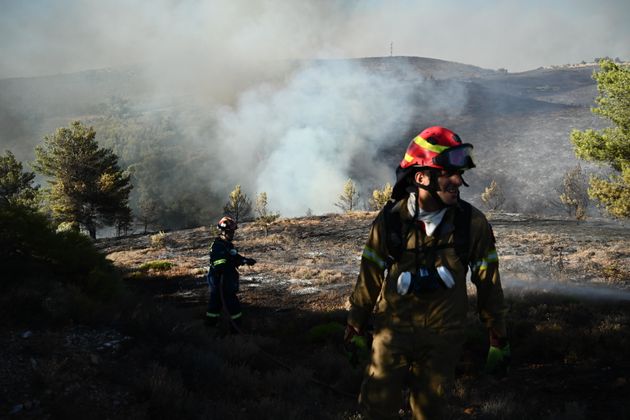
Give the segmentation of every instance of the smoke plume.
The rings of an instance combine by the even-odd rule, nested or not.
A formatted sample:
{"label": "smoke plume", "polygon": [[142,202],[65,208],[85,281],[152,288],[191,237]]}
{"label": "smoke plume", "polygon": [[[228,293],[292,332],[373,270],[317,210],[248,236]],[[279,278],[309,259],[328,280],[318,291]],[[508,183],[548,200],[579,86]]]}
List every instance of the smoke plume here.
{"label": "smoke plume", "polygon": [[[220,149],[231,155],[228,161],[236,173],[245,178],[253,190],[268,192],[270,203],[284,214],[291,216],[302,215],[309,209],[316,213],[332,211],[346,179],[350,177],[364,188],[364,198],[370,187],[382,187],[385,182],[393,183],[393,166],[385,163],[381,154],[384,148],[396,146],[403,151],[407,144],[400,136],[413,122],[413,117],[418,111],[417,98],[432,97],[434,86],[402,61],[391,69],[401,76],[394,79],[372,71],[355,61],[340,61],[329,63],[313,63],[300,69],[280,88],[265,86],[255,88],[242,95],[235,107],[225,109],[220,113],[217,140],[223,143]],[[465,102],[464,91],[453,84],[448,95],[439,95],[446,100],[428,102],[420,106],[420,112],[429,115],[448,112],[457,114]]]}

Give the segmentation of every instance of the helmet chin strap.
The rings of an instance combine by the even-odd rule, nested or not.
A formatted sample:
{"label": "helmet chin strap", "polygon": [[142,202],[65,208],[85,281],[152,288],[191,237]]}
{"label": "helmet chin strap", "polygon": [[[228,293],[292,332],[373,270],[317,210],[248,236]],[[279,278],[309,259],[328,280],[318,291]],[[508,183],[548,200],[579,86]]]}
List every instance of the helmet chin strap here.
{"label": "helmet chin strap", "polygon": [[416,183],[416,186],[421,189],[428,191],[432,198],[437,201],[440,207],[448,207],[443,201],[438,194],[439,189],[437,181],[437,175],[435,171],[430,171],[430,182],[428,186],[426,185]]}
{"label": "helmet chin strap", "polygon": [[[437,201],[441,207],[449,207],[441,198],[438,193],[440,190],[438,183],[438,174],[436,170],[429,170],[429,179],[430,181],[428,186],[420,184],[414,182],[418,188],[424,189],[430,193],[431,197]],[[464,181],[463,176],[460,175],[462,182],[464,186],[468,187],[469,185]],[[459,198],[459,192],[458,195]]]}

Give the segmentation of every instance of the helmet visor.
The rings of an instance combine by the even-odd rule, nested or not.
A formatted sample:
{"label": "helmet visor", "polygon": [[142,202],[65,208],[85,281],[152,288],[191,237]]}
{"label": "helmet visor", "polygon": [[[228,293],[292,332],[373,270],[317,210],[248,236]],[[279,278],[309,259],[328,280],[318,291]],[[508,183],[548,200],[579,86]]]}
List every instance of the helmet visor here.
{"label": "helmet visor", "polygon": [[432,159],[434,163],[446,169],[462,170],[474,168],[475,166],[472,159],[472,152],[473,146],[470,144],[462,144],[445,150]]}

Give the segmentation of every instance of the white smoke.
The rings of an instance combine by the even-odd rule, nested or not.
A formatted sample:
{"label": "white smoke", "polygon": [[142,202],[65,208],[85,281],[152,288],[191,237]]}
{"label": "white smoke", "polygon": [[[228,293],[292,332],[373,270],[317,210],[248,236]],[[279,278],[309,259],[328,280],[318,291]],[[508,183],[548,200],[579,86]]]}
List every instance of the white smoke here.
{"label": "white smoke", "polygon": [[[416,115],[419,108],[411,103],[417,96],[430,97],[431,84],[424,82],[420,74],[402,64],[395,71],[403,77],[393,78],[371,71],[357,62],[341,61],[329,63],[315,63],[298,70],[280,89],[267,85],[243,93],[235,108],[225,108],[219,118],[218,138],[222,145],[218,148],[229,154],[233,174],[240,176],[240,183],[248,185],[250,191],[267,192],[271,206],[286,216],[303,215],[309,208],[315,213],[332,211],[345,182],[350,177],[365,189],[382,186],[387,182],[393,183],[394,167],[385,165],[378,155],[384,147],[395,145],[404,151],[407,142],[399,137],[401,127],[409,127],[413,111]],[[457,113],[465,102],[463,89],[452,88],[448,95],[440,95],[443,100],[424,103],[420,108],[428,113],[445,112]]]}
{"label": "white smoke", "polygon": [[529,294],[546,295],[558,295],[567,296],[587,301],[601,301],[626,302],[630,302],[630,291],[603,285],[578,284],[553,280],[544,280],[536,278],[525,279],[517,277],[503,276],[502,281],[504,289],[507,295],[522,296]]}
{"label": "white smoke", "polygon": [[[316,2],[225,0],[156,0],[149,3],[138,0],[114,0],[103,2],[89,0],[27,1],[7,0],[0,15],[0,55],[11,58],[0,62],[0,77],[41,75],[134,64],[145,69],[140,109],[147,109],[147,95],[157,100],[155,108],[168,109],[173,96],[194,110],[177,121],[187,135],[174,139],[182,148],[193,150],[203,142],[222,165],[205,171],[214,191],[228,192],[238,182],[251,194],[267,191],[272,209],[296,216],[310,209],[318,213],[332,210],[346,178],[353,177],[365,192],[393,179],[393,165],[375,164],[378,151],[394,143],[402,153],[405,146],[405,129],[418,128],[408,112],[415,107],[418,117],[437,116],[430,122],[443,125],[445,117],[456,117],[465,98],[458,86],[440,86],[440,94],[430,95],[431,83],[425,83],[408,68],[406,82],[393,82],[394,77],[373,73],[355,64],[307,67],[287,73],[298,62],[320,58],[345,58],[387,55],[433,57],[491,68],[505,67],[512,71],[590,59],[607,55],[628,58],[628,2],[623,0],[539,2],[438,2],[321,0]],[[41,139],[41,133],[28,130],[41,124],[43,134],[65,123],[53,119],[35,124],[18,121],[39,114],[15,109],[15,102],[7,96],[0,101],[0,121],[4,127],[27,126],[21,133],[0,136],[0,143],[25,144],[22,139]],[[64,95],[60,93],[50,108],[63,109]],[[107,98],[93,98],[95,103],[107,102]],[[125,98],[131,92],[123,91],[117,95]]]}

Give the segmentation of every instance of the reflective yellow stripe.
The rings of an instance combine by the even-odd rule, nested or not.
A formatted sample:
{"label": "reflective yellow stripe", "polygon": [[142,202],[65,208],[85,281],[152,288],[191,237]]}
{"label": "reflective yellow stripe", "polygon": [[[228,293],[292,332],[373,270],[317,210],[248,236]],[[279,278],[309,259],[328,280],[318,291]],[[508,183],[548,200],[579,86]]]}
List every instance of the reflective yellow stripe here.
{"label": "reflective yellow stripe", "polygon": [[424,149],[437,153],[440,153],[445,150],[449,148],[448,146],[435,145],[430,143],[418,135],[413,140],[416,144]]}
{"label": "reflective yellow stripe", "polygon": [[414,158],[410,155],[406,153],[405,152],[404,160],[407,162],[411,162],[413,159]]}
{"label": "reflective yellow stripe", "polygon": [[227,263],[227,259],[221,259],[217,260],[213,262],[213,266],[217,266],[218,265]]}
{"label": "reflective yellow stripe", "polygon": [[381,269],[385,269],[386,265],[386,262],[372,249],[366,246],[365,247],[362,256],[364,258],[374,263]]}
{"label": "reflective yellow stripe", "polygon": [[220,313],[215,313],[207,312],[205,317],[214,318],[220,317]]}
{"label": "reflective yellow stripe", "polygon": [[483,258],[475,263],[473,267],[474,270],[479,270],[480,272],[483,271],[487,269],[489,264],[492,263],[497,263],[498,261],[498,255],[495,248],[489,250],[487,255]]}
{"label": "reflective yellow stripe", "polygon": [[231,316],[231,319],[237,319],[241,317],[242,316],[242,312]]}

